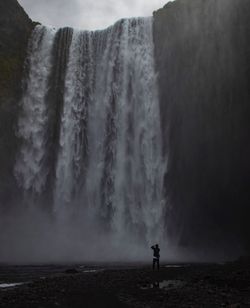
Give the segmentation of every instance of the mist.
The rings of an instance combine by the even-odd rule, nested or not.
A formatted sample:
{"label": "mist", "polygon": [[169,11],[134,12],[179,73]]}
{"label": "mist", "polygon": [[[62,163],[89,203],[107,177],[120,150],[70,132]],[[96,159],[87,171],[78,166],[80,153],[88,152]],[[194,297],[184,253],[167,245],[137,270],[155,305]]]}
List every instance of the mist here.
{"label": "mist", "polygon": [[[79,264],[142,263],[146,264],[151,263],[152,254],[151,247],[156,242],[148,243],[142,238],[133,235],[128,233],[121,238],[112,232],[105,231],[87,217],[84,220],[82,215],[74,215],[70,218],[58,220],[50,214],[38,209],[31,209],[26,211],[16,211],[11,212],[0,219],[0,243],[1,247],[0,260],[0,264],[30,264]],[[233,260],[241,251],[224,249],[224,251],[211,251],[209,247],[198,250],[194,248],[181,246],[177,245],[175,241],[164,239],[164,241],[158,243],[161,250],[161,261],[168,264],[210,262],[223,262]]]}
{"label": "mist", "polygon": [[129,261],[145,261],[150,260],[151,252],[149,247],[147,247],[143,241],[141,243],[135,238],[128,236],[121,239],[116,237],[112,232],[105,232],[95,223],[83,218],[79,219],[79,215],[65,220],[61,220],[43,212],[38,210],[30,210],[25,213],[23,211],[19,213],[11,213],[11,215],[1,219],[1,230],[0,241],[1,247],[0,262],[11,264],[62,263],[105,262],[120,261],[124,262]]}

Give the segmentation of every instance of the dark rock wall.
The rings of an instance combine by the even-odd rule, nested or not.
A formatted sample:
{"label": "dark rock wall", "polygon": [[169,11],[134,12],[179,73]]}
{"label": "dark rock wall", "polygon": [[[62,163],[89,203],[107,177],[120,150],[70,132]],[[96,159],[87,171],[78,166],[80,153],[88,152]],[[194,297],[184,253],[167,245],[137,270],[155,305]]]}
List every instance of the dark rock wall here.
{"label": "dark rock wall", "polygon": [[156,61],[159,74],[160,92],[164,146],[164,152],[169,154],[169,168],[165,179],[169,202],[173,206],[168,218],[168,232],[174,239],[178,238],[182,245],[205,246],[209,249],[224,249],[227,242],[229,247],[241,244],[248,246],[250,242],[250,77],[250,0],[178,0],[167,4],[163,9],[154,13],[154,30]]}
{"label": "dark rock wall", "polygon": [[13,176],[13,168],[17,144],[17,140],[15,136],[15,126],[17,122],[18,106],[18,102],[20,98],[21,90],[21,83],[27,44],[29,37],[34,25],[22,8],[16,0],[0,0],[0,204],[5,205],[12,199],[15,182]]}

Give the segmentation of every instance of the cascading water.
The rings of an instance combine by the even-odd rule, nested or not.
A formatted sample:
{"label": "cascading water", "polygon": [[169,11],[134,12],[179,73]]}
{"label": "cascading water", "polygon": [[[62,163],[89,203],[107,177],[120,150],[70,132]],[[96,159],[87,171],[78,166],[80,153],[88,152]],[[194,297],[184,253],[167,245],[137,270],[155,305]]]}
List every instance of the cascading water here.
{"label": "cascading water", "polygon": [[83,223],[88,220],[111,234],[119,241],[125,238],[143,239],[147,242],[159,241],[164,231],[164,223],[165,205],[163,193],[163,179],[166,168],[162,155],[162,141],[157,83],[154,67],[154,52],[152,28],[152,18],[137,18],[120,21],[106,30],[93,32],[72,30],[67,28],[56,31],[47,27],[37,26],[31,39],[28,58],[29,70],[27,85],[22,101],[22,113],[19,120],[18,133],[22,140],[22,144],[15,168],[15,173],[21,187],[27,194],[36,195],[37,199],[42,198],[46,195],[55,217],[67,217],[68,213],[77,213]]}
{"label": "cascading water", "polygon": [[15,167],[15,172],[19,182],[24,190],[31,190],[40,194],[44,189],[48,173],[48,170],[45,162],[46,152],[46,142],[48,126],[48,109],[49,107],[46,101],[46,94],[48,90],[48,80],[49,74],[52,68],[52,55],[51,57],[53,43],[55,36],[55,30],[53,29],[37,26],[32,35],[28,50],[29,73],[27,85],[24,96],[21,102],[22,109],[22,113],[19,120],[18,130],[18,134],[23,140],[23,144],[20,151],[19,158]]}

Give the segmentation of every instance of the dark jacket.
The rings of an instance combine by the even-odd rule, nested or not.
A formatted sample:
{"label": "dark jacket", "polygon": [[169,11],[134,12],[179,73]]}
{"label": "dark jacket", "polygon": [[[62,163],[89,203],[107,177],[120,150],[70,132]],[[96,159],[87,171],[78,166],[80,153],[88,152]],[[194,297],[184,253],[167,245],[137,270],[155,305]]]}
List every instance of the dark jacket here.
{"label": "dark jacket", "polygon": [[154,253],[153,254],[154,257],[159,259],[160,257],[160,251],[159,247],[153,246],[150,248],[153,249]]}

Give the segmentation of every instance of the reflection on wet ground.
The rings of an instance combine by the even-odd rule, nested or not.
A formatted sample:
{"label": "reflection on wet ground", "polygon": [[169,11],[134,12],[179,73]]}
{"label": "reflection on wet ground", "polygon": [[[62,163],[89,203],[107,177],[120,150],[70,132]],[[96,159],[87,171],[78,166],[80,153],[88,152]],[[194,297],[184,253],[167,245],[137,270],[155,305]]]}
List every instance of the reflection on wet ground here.
{"label": "reflection on wet ground", "polygon": [[65,275],[83,273],[90,274],[105,270],[103,269],[105,268],[93,265],[92,266],[82,265],[78,265],[74,266],[66,265],[45,265],[23,266],[1,265],[0,263],[0,291],[4,291],[10,289],[20,286],[24,284],[33,282],[37,280],[44,280],[49,277],[61,277]]}
{"label": "reflection on wet ground", "polygon": [[189,264],[167,264],[169,265],[165,265],[164,267],[169,268],[181,268],[188,267],[191,265]]}
{"label": "reflection on wet ground", "polygon": [[106,270],[105,269],[97,266],[88,267],[90,266],[81,265],[83,266],[79,266],[79,269],[81,273],[94,273],[102,271]]}
{"label": "reflection on wet ground", "polygon": [[6,265],[0,265],[0,285],[3,284],[19,283],[23,282],[32,281],[39,279],[44,279],[47,277],[54,277],[72,273],[72,274],[79,273],[93,273],[104,270],[104,268],[100,266],[96,265],[89,266],[87,265],[40,265],[28,266],[22,265],[18,266]]}
{"label": "reflection on wet ground", "polygon": [[92,270],[83,270],[82,273],[94,273],[99,272],[104,270],[102,269],[98,269],[100,270],[94,269],[90,269]]}
{"label": "reflection on wet ground", "polygon": [[149,289],[153,289],[157,288],[158,289],[169,290],[179,288],[185,285],[185,282],[180,280],[165,280],[160,282],[158,281],[154,282],[154,283],[142,285],[141,288],[141,289],[145,290]]}
{"label": "reflection on wet ground", "polygon": [[4,289],[9,288],[11,288],[25,284],[23,283],[2,283],[4,284],[0,284],[0,288]]}

